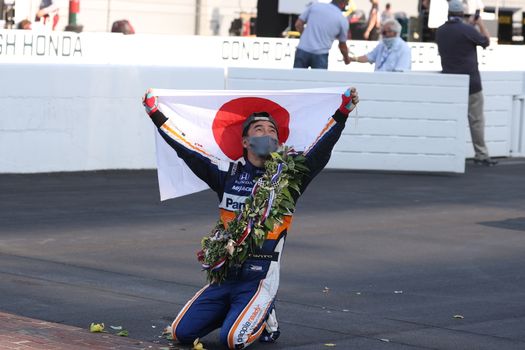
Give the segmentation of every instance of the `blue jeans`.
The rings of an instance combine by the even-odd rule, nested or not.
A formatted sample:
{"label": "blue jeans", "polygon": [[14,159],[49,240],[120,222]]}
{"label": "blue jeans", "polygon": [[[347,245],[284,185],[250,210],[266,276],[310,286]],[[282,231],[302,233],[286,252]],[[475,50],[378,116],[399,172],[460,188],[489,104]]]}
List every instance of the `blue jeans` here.
{"label": "blue jeans", "polygon": [[298,48],[296,50],[294,62],[294,68],[306,68],[310,67],[313,69],[328,69],[328,53],[324,54],[315,54],[307,52]]}

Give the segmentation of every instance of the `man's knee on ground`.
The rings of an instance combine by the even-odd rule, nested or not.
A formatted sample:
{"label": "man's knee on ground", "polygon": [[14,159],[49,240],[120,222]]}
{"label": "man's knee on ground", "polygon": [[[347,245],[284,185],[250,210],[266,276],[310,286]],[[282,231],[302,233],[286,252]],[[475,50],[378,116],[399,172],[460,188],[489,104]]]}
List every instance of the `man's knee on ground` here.
{"label": "man's knee on ground", "polygon": [[173,336],[179,343],[184,344],[191,344],[195,341],[194,340],[198,338],[198,336],[193,330],[188,327],[183,327],[180,322],[175,329],[173,327],[172,334]]}
{"label": "man's knee on ground", "polygon": [[220,336],[220,341],[226,346],[230,349],[243,349],[251,344],[260,337],[260,331],[264,325],[253,331],[253,333],[244,328],[236,328],[232,330],[231,328],[225,328],[221,329]]}

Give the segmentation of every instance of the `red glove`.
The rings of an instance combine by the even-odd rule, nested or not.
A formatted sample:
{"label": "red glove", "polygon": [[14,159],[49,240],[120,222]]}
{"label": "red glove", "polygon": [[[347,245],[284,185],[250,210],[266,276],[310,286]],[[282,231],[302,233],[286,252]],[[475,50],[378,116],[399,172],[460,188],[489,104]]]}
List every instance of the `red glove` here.
{"label": "red glove", "polygon": [[143,99],[143,104],[146,110],[147,114],[151,116],[152,114],[158,110],[158,100],[157,96],[152,95],[152,94],[149,90],[146,94]]}
{"label": "red glove", "polygon": [[350,88],[345,91],[345,93],[341,95],[342,97],[342,102],[339,108],[339,111],[345,115],[348,116],[348,115],[354,108],[354,104],[353,102],[355,90],[353,87],[352,90]]}

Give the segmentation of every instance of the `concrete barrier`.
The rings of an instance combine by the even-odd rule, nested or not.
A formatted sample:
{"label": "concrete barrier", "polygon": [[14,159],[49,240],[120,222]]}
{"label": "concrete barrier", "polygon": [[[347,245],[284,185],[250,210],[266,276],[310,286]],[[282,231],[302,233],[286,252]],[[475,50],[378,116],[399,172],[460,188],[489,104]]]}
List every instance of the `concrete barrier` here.
{"label": "concrete barrier", "polygon": [[226,83],[227,89],[291,89],[339,86],[343,89],[349,85],[358,86],[362,103],[358,108],[358,119],[351,120],[336,148],[328,167],[350,169],[464,172],[465,136],[468,94],[468,77],[461,75],[445,75],[429,73],[388,73],[328,72],[312,70],[259,70],[236,68],[229,68]]}
{"label": "concrete barrier", "polygon": [[[516,142],[520,137],[516,132],[516,125],[523,116],[519,111],[520,107],[515,105],[515,98],[523,94],[524,74],[517,72],[481,72],[484,98],[485,128],[485,138],[490,155],[496,157],[502,157],[517,156]],[[473,157],[474,153],[471,142],[470,132],[467,128],[466,133],[466,137],[468,144],[466,157]]]}
{"label": "concrete barrier", "polygon": [[[269,68],[292,69],[298,39],[246,37],[192,36],[154,35],[124,35],[112,33],[97,33],[47,32],[16,30],[0,30],[0,63],[14,63],[103,64],[222,67]],[[478,53],[479,68],[483,71],[525,71],[525,45],[497,45],[493,44],[486,49],[479,48]],[[428,43],[410,42],[412,57],[412,71],[441,71],[440,60],[436,44]],[[329,70],[366,72],[373,71],[373,65],[353,63],[349,65],[344,64],[336,42],[334,42],[329,55]],[[378,42],[352,40],[347,43],[351,51],[358,56],[371,51]]]}
{"label": "concrete barrier", "polygon": [[1,83],[0,91],[0,173],[29,173],[40,172],[155,168],[155,149],[153,127],[144,112],[140,97],[148,87],[191,89],[224,89],[224,72],[221,68],[141,67],[101,65],[28,65],[2,64],[0,68]]}
{"label": "concrete barrier", "polygon": [[349,73],[299,70],[261,70],[232,68],[225,71],[220,68],[199,68],[101,65],[3,64],[0,68],[4,83],[0,88],[0,173],[18,173],[112,169],[155,168],[153,128],[145,116],[139,100],[147,87],[190,89],[262,89],[279,89],[357,85],[363,102],[359,108],[359,121],[355,129],[353,121],[338,145],[330,166],[338,168],[398,170],[446,171],[461,172],[464,166],[467,77],[422,73]]}
{"label": "concrete barrier", "polygon": [[[462,172],[464,158],[473,155],[466,119],[466,76],[447,76],[422,71],[439,70],[439,58],[434,44],[411,42],[413,69],[421,72],[401,73],[369,73],[371,66],[366,64],[345,66],[336,52],[330,54],[330,71],[291,70],[297,40],[264,38],[150,36],[146,35],[127,36],[103,33],[43,33],[27,31],[0,31],[0,172],[4,173],[151,168],[155,167],[154,148],[151,126],[145,118],[139,99],[147,87],[183,89],[281,89],[355,85],[359,87],[363,102],[359,108],[359,124],[348,127],[329,166],[360,169],[444,171]],[[525,156],[525,79],[523,55],[525,47],[492,46],[487,50],[480,50],[479,57],[485,96],[486,137],[491,156]],[[371,49],[374,43],[354,41],[349,46],[357,53],[363,53]]]}

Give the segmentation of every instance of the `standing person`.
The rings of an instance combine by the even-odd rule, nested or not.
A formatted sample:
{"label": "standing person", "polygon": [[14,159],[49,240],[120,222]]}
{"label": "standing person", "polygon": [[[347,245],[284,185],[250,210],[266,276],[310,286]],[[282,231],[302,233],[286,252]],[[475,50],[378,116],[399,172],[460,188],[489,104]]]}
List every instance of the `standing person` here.
{"label": "standing person", "polygon": [[381,24],[385,22],[386,20],[395,18],[394,17],[394,16],[391,9],[391,4],[389,3],[387,3],[385,7],[385,9],[381,14]]}
{"label": "standing person", "polygon": [[294,68],[327,69],[329,52],[335,39],[339,39],[339,49],[343,57],[345,64],[349,64],[350,60],[348,53],[347,40],[349,28],[348,20],[344,17],[342,13],[348,4],[348,0],[332,0],[332,3],[315,3],[309,6],[299,17],[295,23],[295,29],[301,33],[300,41],[295,52]]}
{"label": "standing person", "polygon": [[43,26],[49,26],[48,22],[51,21],[51,26],[52,30],[56,30],[55,29],[59,20],[59,13],[58,15],[59,7],[55,4],[53,0],[42,0],[40,3],[39,10],[35,17],[35,22],[39,22],[42,21]]}
{"label": "standing person", "polygon": [[[143,102],[147,112],[161,135],[188,167],[218,195],[222,229],[213,230],[212,236],[204,238],[203,242],[218,244],[224,243],[223,250],[213,250],[209,244],[198,254],[199,260],[206,262],[216,251],[222,251],[226,260],[221,264],[203,265],[212,279],[209,284],[202,288],[181,310],[172,325],[173,338],[184,344],[191,343],[220,327],[220,341],[230,349],[242,349],[256,340],[274,342],[279,335],[274,308],[274,303],[279,283],[279,267],[286,235],[290,226],[297,199],[313,179],[325,166],[329,160],[332,150],[343,130],[349,113],[353,110],[359,101],[357,91],[353,88],[347,90],[342,96],[342,103],[329,120],[322,133],[310,148],[302,154],[290,153],[285,148],[278,151],[279,135],[289,133],[285,126],[279,125],[269,113],[264,112],[254,113],[245,119],[238,142],[243,147],[244,155],[239,162],[222,162],[197,149],[176,132],[178,127],[158,109],[157,98],[148,90]],[[242,246],[233,234],[236,228],[248,233],[242,236],[249,242],[262,233],[262,244]],[[282,207],[277,203],[285,203],[286,209],[280,219],[276,220],[271,216]],[[220,271],[224,279],[220,279],[218,274],[211,276],[211,266],[228,266]],[[263,216],[265,220],[269,212],[272,223],[263,228],[257,226]],[[276,159],[288,159],[284,169],[271,162]],[[283,188],[281,195],[286,190],[287,194],[283,197],[273,192],[272,188]],[[256,203],[276,203],[265,208],[259,208]],[[234,254],[243,253],[246,258],[237,261]],[[283,173],[287,176],[284,182],[279,182]],[[294,171],[301,168],[301,172],[294,175]],[[290,167],[289,159],[296,164]]]}
{"label": "standing person", "polygon": [[368,19],[368,23],[365,31],[363,35],[365,40],[375,41],[379,39],[380,22],[379,13],[379,4],[378,0],[370,0],[371,6]]}
{"label": "standing person", "polygon": [[356,57],[351,57],[351,61],[362,63],[375,63],[374,71],[411,71],[411,50],[407,43],[400,38],[401,26],[395,19],[388,19],[382,25],[381,33],[382,37],[381,40],[375,48],[370,52],[368,54]]}
{"label": "standing person", "polygon": [[436,30],[436,41],[441,58],[442,72],[452,74],[466,74],[470,75],[469,92],[468,119],[472,141],[475,153],[474,163],[479,165],[494,166],[498,162],[491,159],[484,139],[484,129],[485,125],[483,108],[484,100],[480,75],[478,67],[477,46],[485,48],[490,44],[490,36],[481,18],[470,17],[468,24],[463,22],[464,13],[463,4],[460,0],[449,0],[448,21]]}

